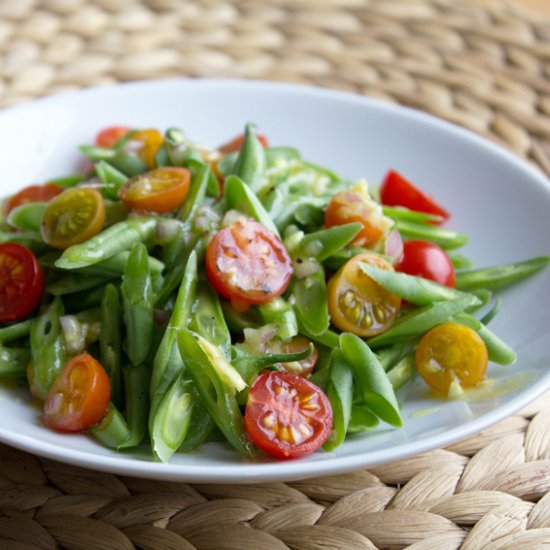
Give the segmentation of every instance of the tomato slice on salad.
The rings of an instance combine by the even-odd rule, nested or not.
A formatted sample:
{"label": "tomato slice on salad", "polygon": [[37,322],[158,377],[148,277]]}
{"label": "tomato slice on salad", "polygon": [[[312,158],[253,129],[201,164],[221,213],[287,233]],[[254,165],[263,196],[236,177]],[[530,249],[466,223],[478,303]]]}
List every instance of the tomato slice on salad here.
{"label": "tomato slice on salad", "polygon": [[88,354],[80,354],[68,361],[58,375],[48,393],[44,406],[44,421],[47,426],[55,430],[65,432],[78,432],[89,428],[99,422],[105,414],[109,404],[111,389],[109,378],[105,370],[98,361]]}
{"label": "tomato slice on salad", "polygon": [[373,253],[363,253],[355,256],[343,265],[329,281],[327,286],[328,304],[331,321],[338,329],[364,337],[372,336],[382,333],[393,325],[399,313],[401,305],[401,298],[389,292],[363,272],[358,265],[359,262],[364,262],[379,268],[394,271],[390,263],[380,256]]}
{"label": "tomato slice on salad", "polygon": [[383,215],[381,206],[370,197],[365,181],[361,181],[349,189],[335,194],[329,202],[325,215],[325,226],[329,228],[335,226],[356,222],[362,223],[363,227],[352,242],[354,245],[367,248],[374,247],[384,236],[393,223]]}
{"label": "tomato slice on salad", "polygon": [[431,388],[440,393],[447,395],[452,384],[455,380],[463,387],[472,387],[483,380],[488,366],[488,352],[484,342],[478,334],[470,328],[454,322],[447,322],[433,328],[423,336],[418,345],[415,355],[417,369],[423,379]]}
{"label": "tomato slice on salad", "polygon": [[117,141],[129,133],[132,129],[132,128],[121,126],[112,126],[102,129],[96,136],[95,143],[97,146],[109,148],[113,147]]}
{"label": "tomato slice on salad", "polygon": [[333,417],[331,406],[327,397],[320,388],[302,377],[286,372],[269,371],[261,374],[251,386],[244,416],[245,428],[253,443],[265,452],[279,459],[288,459],[301,457],[314,451],[324,444],[331,432]]}
{"label": "tomato slice on salad", "polygon": [[64,191],[64,188],[56,184],[50,183],[40,185],[31,185],[24,188],[10,198],[6,205],[7,213],[11,212],[15,208],[22,205],[35,202],[48,202],[55,197]]}
{"label": "tomato slice on salad", "polygon": [[[218,151],[224,155],[226,155],[234,152],[238,152],[241,148],[244,142],[245,138],[245,134],[240,134],[228,142],[218,147]],[[267,139],[264,135],[257,134],[256,136],[263,148],[269,148],[269,143]]]}
{"label": "tomato slice on salad", "polygon": [[[313,353],[305,359],[288,363],[281,363],[280,367],[286,371],[300,376],[305,378],[309,376],[314,368],[318,358],[318,354],[317,347],[313,346]],[[303,336],[297,335],[287,342],[281,342],[272,351],[279,353],[294,353],[306,351],[312,342]]]}
{"label": "tomato slice on salad", "polygon": [[434,243],[420,240],[405,241],[403,248],[403,257],[396,266],[396,270],[411,275],[422,277],[433,281],[451,288],[455,288],[455,272],[453,264],[446,252],[440,247]]}
{"label": "tomato slice on salad", "polygon": [[51,201],[46,208],[43,215],[41,227],[42,238],[46,243],[55,248],[64,249],[70,246],[81,243],[91,238],[102,230],[105,219],[105,208],[103,199],[100,193],[95,189],[83,187],[79,187],[66,190]]}
{"label": "tomato slice on salad", "polygon": [[130,179],[120,188],[119,195],[122,201],[132,210],[162,214],[173,211],[183,203],[189,191],[190,181],[190,172],[187,168],[163,167],[141,174]]}
{"label": "tomato slice on salad", "polygon": [[249,305],[265,303],[281,295],[289,285],[292,273],[292,266],[290,258],[281,240],[259,223],[243,216],[237,219],[233,224],[218,231],[208,246],[206,254],[206,267],[209,280],[219,293],[238,305],[244,303]]}
{"label": "tomato slice on salad", "polygon": [[380,188],[380,198],[383,205],[390,206],[402,206],[417,211],[439,216],[445,220],[450,218],[449,212],[440,205],[430,196],[422,191],[396,171],[390,170],[387,174]]}
{"label": "tomato slice on salad", "polygon": [[0,323],[19,321],[34,312],[41,300],[44,289],[44,275],[39,261],[29,249],[17,243],[1,243],[0,248]]}
{"label": "tomato slice on salad", "polygon": [[155,129],[147,129],[136,132],[131,138],[131,142],[141,142],[141,146],[139,149],[139,155],[149,169],[152,169],[156,167],[156,155],[158,151],[163,143],[164,139],[161,133]]}

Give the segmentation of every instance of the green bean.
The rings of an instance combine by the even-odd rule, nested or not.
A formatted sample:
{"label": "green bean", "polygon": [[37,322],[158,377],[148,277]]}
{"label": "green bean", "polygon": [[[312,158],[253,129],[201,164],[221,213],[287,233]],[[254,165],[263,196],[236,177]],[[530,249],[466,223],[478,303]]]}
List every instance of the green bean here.
{"label": "green bean", "polygon": [[185,439],[191,425],[196,399],[191,390],[191,383],[182,372],[174,381],[162,399],[154,418],[151,436],[153,452],[162,462],[168,462],[172,456],[177,450]]}
{"label": "green bean", "polygon": [[277,332],[276,336],[282,340],[288,340],[298,334],[298,327],[297,318],[294,309],[289,305],[287,301],[281,298],[276,298],[264,304],[259,305],[257,308],[260,316],[264,323],[269,324],[271,323],[277,325]]}
{"label": "green bean", "polygon": [[317,336],[322,335],[329,327],[329,316],[326,298],[326,287],[324,271],[320,265],[319,271],[302,279],[297,279],[293,286],[292,291],[295,301],[294,308],[298,321],[306,330],[310,334]]}
{"label": "green bean", "polygon": [[27,368],[31,355],[30,349],[25,348],[10,348],[3,346],[0,342],[0,380],[5,377],[20,376],[26,376]]}
{"label": "green bean", "polygon": [[288,163],[294,161],[301,161],[301,156],[300,152],[296,149],[291,147],[280,146],[265,148],[266,163],[268,168],[272,167],[276,167],[280,162]]}
{"label": "green bean", "polygon": [[472,290],[470,294],[478,298],[478,302],[470,306],[464,310],[469,313],[473,313],[486,306],[491,300],[493,294],[490,290],[484,289],[479,289],[475,290]]}
{"label": "green bean", "polygon": [[238,156],[238,152],[234,152],[223,156],[218,162],[217,167],[219,172],[225,177],[235,173],[234,168],[236,160]]}
{"label": "green bean", "polygon": [[49,389],[65,363],[65,349],[61,324],[59,318],[64,314],[63,305],[60,299],[56,298],[44,313],[32,321],[30,333],[31,354],[32,362],[30,379],[34,394],[40,398],[45,399]]}
{"label": "green bean", "polygon": [[[113,148],[108,148],[91,145],[83,145],[79,146],[80,151],[91,160],[96,163],[102,160],[110,162],[108,163],[119,171],[130,177],[140,174],[147,171],[147,166],[141,158],[136,154],[127,152],[121,149],[122,146],[115,145]],[[131,138],[124,137],[127,142]]]}
{"label": "green bean", "polygon": [[243,213],[254,219],[263,225],[271,232],[280,237],[278,230],[260,201],[247,184],[238,177],[233,175],[226,178],[224,190],[224,197],[227,209],[233,209]]}
{"label": "green bean", "polygon": [[[424,278],[406,274],[399,272],[394,272],[379,268],[364,262],[359,262],[359,266],[363,272],[383,287],[388,291],[401,297],[409,302],[419,305],[426,305],[434,302],[446,300],[457,300],[465,297],[464,293]],[[481,303],[472,296],[472,305],[477,305]]]}
{"label": "green bean", "polygon": [[341,267],[350,259],[356,255],[368,252],[368,250],[363,248],[355,248],[348,248],[342,249],[336,252],[323,261],[324,267],[331,271],[335,272]]}
{"label": "green bean", "polygon": [[435,223],[439,223],[443,221],[443,217],[436,215],[422,212],[409,209],[405,207],[397,206],[384,206],[382,207],[384,215],[396,221],[403,220],[422,224]]}
{"label": "green bean", "polygon": [[95,171],[99,179],[103,185],[101,191],[104,197],[114,200],[119,200],[119,191],[121,187],[128,179],[126,175],[104,160],[101,160],[95,164]]}
{"label": "green bean", "polygon": [[190,426],[183,441],[179,447],[179,452],[189,452],[196,449],[209,439],[211,433],[216,427],[215,422],[202,403],[195,389],[193,388],[194,403],[191,417]]}
{"label": "green bean", "polygon": [[38,202],[31,202],[33,203],[23,204],[15,208],[7,215],[7,223],[21,231],[27,231],[36,233],[40,233],[40,228],[43,214],[46,207],[46,203]]}
{"label": "green bean", "polygon": [[74,245],[66,249],[56,263],[56,267],[63,269],[74,269],[89,266],[106,260],[124,251],[129,250],[136,242],[147,242],[153,237],[157,223],[157,219],[153,217],[142,217],[129,219],[114,225],[81,244]]}
{"label": "green bean", "polygon": [[394,390],[396,391],[412,378],[416,372],[415,354],[409,354],[404,357],[392,368],[386,373]]}
{"label": "green bean", "polygon": [[316,335],[308,331],[307,327],[298,318],[298,323],[299,333],[312,340],[331,349],[339,346],[339,335],[335,332],[328,329],[321,333]]}
{"label": "green bean", "polygon": [[153,336],[154,311],[153,292],[151,278],[148,266],[148,256],[146,246],[141,243],[135,243],[130,253],[124,274],[121,289],[126,333],[125,350],[132,364],[137,365],[143,362],[149,353]]}
{"label": "green bean", "polygon": [[119,200],[113,201],[108,199],[104,199],[105,213],[105,222],[104,224],[106,228],[111,226],[115,224],[126,220],[129,214],[129,209],[123,202]]}
{"label": "green bean", "polygon": [[61,277],[54,282],[47,285],[46,292],[55,296],[60,296],[84,291],[109,282],[116,278],[116,275],[96,275],[81,273],[70,272],[61,276]]}
{"label": "green bean", "polygon": [[395,393],[386,373],[380,364],[376,356],[365,342],[358,337],[350,333],[341,333],[340,338],[340,345],[344,356],[353,372],[354,379],[363,402],[381,419],[394,426],[402,426],[402,421]]}
{"label": "green bean", "polygon": [[234,309],[229,301],[225,300],[221,300],[221,305],[225,319],[231,332],[238,332],[242,333],[245,328],[258,328],[262,322],[257,308],[250,308],[243,312],[239,312]]}
{"label": "green bean", "polygon": [[494,303],[492,307],[479,321],[485,325],[488,325],[500,310],[502,304],[502,300],[500,296],[497,296]]}
{"label": "green bean", "polygon": [[119,293],[116,287],[111,284],[107,284],[104,290],[101,303],[101,321],[100,344],[100,362],[105,369],[109,377],[111,384],[111,399],[117,407],[121,407],[123,403],[121,389],[121,320],[122,314]]}
{"label": "green bean", "polygon": [[91,427],[88,431],[93,436],[103,445],[109,448],[114,449],[122,448],[125,442],[130,439],[130,430],[127,421],[115,405],[111,401],[106,413],[99,423]]}
{"label": "green bean", "polygon": [[435,326],[448,320],[457,313],[476,303],[477,297],[466,294],[464,296],[453,300],[438,302],[423,306],[405,315],[397,320],[393,326],[383,333],[373,337],[368,340],[369,347],[381,347],[409,341],[422,335]]}
{"label": "green bean", "polygon": [[[130,251],[125,251],[115,255],[108,259],[90,266],[73,270],[72,273],[79,274],[84,274],[94,276],[105,275],[103,276],[111,275],[115,277],[121,276],[124,272],[130,255]],[[164,263],[152,256],[148,256],[147,259],[150,272],[152,277],[157,276],[165,269]]]}
{"label": "green bean", "polygon": [[180,354],[185,357],[189,373],[199,394],[201,401],[225,436],[228,442],[244,456],[249,457],[253,455],[252,445],[243,429],[243,420],[234,391],[242,389],[240,385],[235,386],[229,383],[229,379],[235,380],[235,375],[242,381],[236,370],[229,363],[223,364],[223,353],[212,352],[217,348],[213,345],[209,355],[205,350],[188,330],[182,328],[178,330],[177,338]]}
{"label": "green bean", "polygon": [[51,184],[55,184],[65,188],[73,187],[82,182],[86,180],[86,176],[82,174],[76,174],[72,175],[56,178],[49,180],[45,183]]}
{"label": "green bean", "polygon": [[67,313],[74,313],[79,311],[82,309],[91,308],[99,306],[101,302],[105,286],[101,285],[91,289],[71,294],[63,295],[62,298],[65,309]]}
{"label": "green bean", "polygon": [[208,180],[210,173],[210,169],[208,165],[204,165],[194,173],[191,180],[190,189],[187,197],[181,208],[178,216],[181,221],[190,226],[199,209],[202,205],[206,195],[208,184]]}
{"label": "green bean", "polygon": [[544,269],[550,261],[550,256],[539,256],[527,260],[485,268],[460,272],[456,273],[456,287],[462,290],[470,290],[480,288],[484,288],[492,290],[500,290],[516,283]]}
{"label": "green bean", "polygon": [[365,405],[361,404],[353,404],[351,413],[351,417],[348,429],[348,433],[360,433],[368,431],[376,427],[379,423],[378,417]]}
{"label": "green bean", "polygon": [[264,149],[255,134],[251,124],[246,124],[245,135],[244,141],[232,169],[232,173],[249,185],[253,192],[257,192],[263,183],[266,169],[266,157]]}
{"label": "green bean", "polygon": [[0,231],[0,243],[4,243],[8,242],[20,244],[30,249],[37,255],[43,254],[49,247],[43,242],[39,233],[27,231],[23,232],[13,231]]}
{"label": "green bean", "polygon": [[474,317],[462,312],[454,316],[453,320],[470,328],[476,331],[485,344],[487,348],[489,360],[502,365],[508,365],[513,363],[517,360],[517,355],[514,350],[503,341],[481,322]]}
{"label": "green bean", "polygon": [[352,371],[347,362],[342,351],[338,347],[332,351],[330,366],[330,380],[328,386],[327,393],[333,412],[333,425],[331,433],[324,446],[328,452],[336,448],[344,441],[351,418],[352,405],[353,401],[353,376]]}
{"label": "green bean", "polygon": [[404,342],[406,343],[397,344],[378,350],[376,354],[380,363],[386,372],[387,372],[397,365],[402,358],[409,353],[415,345],[415,342]]}
{"label": "green bean", "polygon": [[458,248],[464,245],[469,241],[469,237],[463,234],[447,229],[431,225],[424,225],[402,220],[397,220],[396,225],[402,236],[406,238],[423,239],[431,241],[446,249],[453,249]]}
{"label": "green bean", "polygon": [[32,321],[34,320],[30,319],[1,328],[0,329],[0,344],[7,343],[18,339],[28,335],[31,329]]}
{"label": "green bean", "polygon": [[473,265],[473,261],[465,256],[459,253],[454,250],[447,250],[447,254],[451,261],[455,270],[464,269],[470,269]]}

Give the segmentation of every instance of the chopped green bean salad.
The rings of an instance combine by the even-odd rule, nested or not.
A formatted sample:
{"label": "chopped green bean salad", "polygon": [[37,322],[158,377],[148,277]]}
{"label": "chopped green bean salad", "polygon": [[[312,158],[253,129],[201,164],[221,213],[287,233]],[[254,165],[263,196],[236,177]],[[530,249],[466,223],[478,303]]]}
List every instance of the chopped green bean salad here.
{"label": "chopped green bean salad", "polygon": [[370,431],[381,421],[398,428],[403,424],[395,391],[418,374],[435,397],[452,398],[484,381],[489,361],[505,365],[514,362],[517,354],[487,326],[501,307],[496,292],[546,268],[548,255],[479,269],[457,251],[469,237],[443,225],[450,217],[449,211],[401,174],[390,169],[378,188],[343,179],[327,168],[310,163],[295,148],[272,146],[248,124],[244,134],[215,149],[199,146],[178,129],[159,130],[110,127],[99,132],[94,143],[79,147],[89,163],[82,174],[27,187],[2,202],[0,221],[0,378],[24,377],[34,398],[41,405],[44,425],[63,433],[85,432],[110,449],[127,449],[146,443],[157,460],[169,461],[173,454],[193,451],[206,442],[223,440],[248,459],[265,453],[279,459],[297,458],[320,449],[335,450],[349,434]]}

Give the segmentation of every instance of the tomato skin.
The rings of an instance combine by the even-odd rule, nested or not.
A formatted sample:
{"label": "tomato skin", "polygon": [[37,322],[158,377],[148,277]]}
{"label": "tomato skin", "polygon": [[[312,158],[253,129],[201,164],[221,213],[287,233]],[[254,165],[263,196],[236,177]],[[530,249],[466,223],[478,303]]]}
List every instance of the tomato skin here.
{"label": "tomato skin", "polygon": [[64,188],[56,184],[50,183],[40,185],[31,185],[24,188],[16,194],[11,197],[7,203],[6,209],[8,214],[15,208],[22,205],[34,202],[48,202],[65,190]]}
{"label": "tomato skin", "polygon": [[[317,347],[314,345],[312,354],[307,358],[300,361],[295,361],[291,363],[281,363],[280,367],[286,371],[302,377],[307,378],[314,368],[318,358],[318,354]],[[304,351],[307,349],[312,342],[306,338],[300,335],[297,335],[288,342],[279,344],[276,349],[272,350],[278,353],[294,353]]]}
{"label": "tomato skin", "polygon": [[299,458],[316,450],[324,444],[332,429],[333,415],[329,400],[322,390],[304,378],[287,372],[277,371],[268,371],[261,374],[251,386],[244,417],[246,431],[255,445],[265,452],[279,459]]}
{"label": "tomato skin", "polygon": [[102,147],[110,148],[121,138],[131,131],[132,131],[132,128],[121,126],[112,126],[100,130],[96,136],[95,141],[95,145]]}
{"label": "tomato skin", "polygon": [[422,191],[396,171],[390,170],[387,174],[380,188],[380,198],[383,205],[390,206],[402,206],[417,211],[439,216],[445,220],[450,218],[449,212],[440,205],[431,197]]}
{"label": "tomato skin", "polygon": [[355,256],[346,262],[328,282],[327,289],[328,307],[332,323],[342,331],[349,332],[361,337],[374,336],[383,332],[392,326],[397,318],[401,307],[401,299],[397,296],[388,292],[384,288],[369,277],[359,268],[358,263],[363,262],[368,263],[382,269],[393,271],[393,267],[385,259],[373,253],[363,253]]}
{"label": "tomato skin", "polygon": [[[224,155],[239,151],[240,150],[245,139],[245,134],[239,134],[228,142],[218,147],[218,151]],[[257,134],[256,136],[263,148],[269,148],[269,143],[267,139],[264,135]]]}
{"label": "tomato skin", "polygon": [[325,214],[325,224],[326,228],[357,222],[361,223],[363,227],[352,241],[354,245],[366,248],[374,247],[384,236],[391,223],[383,215],[380,205],[373,201],[369,195],[366,184],[362,181],[350,188],[334,195],[328,204]]}
{"label": "tomato skin", "polygon": [[428,241],[416,240],[411,240],[404,243],[402,260],[396,265],[396,270],[411,275],[422,277],[452,288],[456,287],[455,278],[455,271],[451,260],[444,250],[437,245]]}
{"label": "tomato skin", "polygon": [[483,341],[477,333],[469,327],[453,322],[446,322],[435,327],[424,335],[418,345],[415,354],[415,358],[417,369],[424,381],[434,390],[445,395],[449,392],[452,383],[456,379],[462,387],[472,387],[484,379],[488,364],[488,351]]}
{"label": "tomato skin", "polygon": [[150,170],[156,167],[156,155],[164,141],[162,134],[157,129],[147,129],[136,132],[132,137],[131,141],[143,143],[139,151],[139,155]]}
{"label": "tomato skin", "polygon": [[66,190],[51,201],[44,212],[41,227],[42,239],[53,248],[65,249],[70,246],[84,242],[101,231],[105,220],[105,207],[102,196],[97,190],[84,187],[74,187]]}
{"label": "tomato skin", "polygon": [[265,303],[281,295],[289,285],[292,274],[292,266],[290,258],[281,240],[259,223],[253,220],[242,217],[229,226],[218,231],[211,241],[206,252],[206,269],[210,282],[219,293],[236,304],[260,304]]}
{"label": "tomato skin", "polygon": [[120,198],[130,209],[144,212],[157,213],[161,214],[171,212],[181,205],[189,192],[190,182],[190,172],[187,168],[163,167],[136,176],[130,179],[120,188],[119,193]]}
{"label": "tomato skin", "polygon": [[44,405],[44,422],[48,427],[60,432],[80,432],[98,423],[106,413],[109,404],[111,389],[109,378],[105,370],[98,361],[88,354],[81,354],[68,361],[58,375],[50,389]]}
{"label": "tomato skin", "polygon": [[30,250],[18,243],[1,243],[0,248],[0,323],[19,321],[34,312],[40,303],[44,290],[45,283],[43,270],[38,260]]}

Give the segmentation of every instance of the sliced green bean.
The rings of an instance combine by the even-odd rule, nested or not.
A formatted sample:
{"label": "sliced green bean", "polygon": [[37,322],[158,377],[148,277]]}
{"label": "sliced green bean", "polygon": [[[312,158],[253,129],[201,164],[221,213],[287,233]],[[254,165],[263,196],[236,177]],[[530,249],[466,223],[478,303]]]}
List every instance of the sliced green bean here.
{"label": "sliced green bean", "polygon": [[331,349],[339,346],[339,335],[335,332],[329,329],[328,329],[321,333],[316,335],[308,331],[307,327],[298,318],[298,323],[299,333],[310,339]]}
{"label": "sliced green bean", "polygon": [[378,418],[365,404],[354,404],[352,407],[351,417],[348,429],[348,433],[360,433],[369,431],[378,426],[379,422]]}
{"label": "sliced green bean", "polygon": [[399,363],[400,360],[412,350],[415,345],[415,342],[404,342],[406,343],[397,344],[378,350],[376,354],[380,363],[386,372],[390,370]]}
{"label": "sliced green bean", "polygon": [[65,309],[67,313],[75,313],[82,310],[100,306],[105,286],[101,285],[94,288],[80,292],[76,292],[72,294],[63,295],[62,298]]}
{"label": "sliced green bean", "polygon": [[29,319],[24,321],[0,328],[0,344],[7,343],[18,339],[28,335],[30,332],[33,320]]}
{"label": "sliced green bean", "polygon": [[358,337],[350,333],[341,333],[340,338],[340,345],[344,356],[353,372],[357,388],[365,404],[381,419],[394,426],[401,426],[402,422],[396,397],[392,386],[383,368],[380,364],[376,356],[365,342]]}
{"label": "sliced green bean", "polygon": [[447,250],[447,254],[451,261],[455,270],[466,269],[470,269],[473,265],[473,261],[469,258],[461,254],[454,250]]}
{"label": "sliced green bean", "polygon": [[106,413],[99,423],[89,429],[88,432],[92,435],[103,445],[109,448],[114,449],[122,448],[125,442],[129,440],[130,436],[130,430],[127,422],[123,415],[111,401]]}
{"label": "sliced green bean", "polygon": [[114,200],[119,200],[119,191],[122,186],[129,178],[123,173],[104,160],[101,160],[95,164],[95,171],[99,179],[103,185],[101,191],[104,197]]}
{"label": "sliced green bean", "polygon": [[133,365],[137,365],[145,361],[151,346],[153,335],[154,311],[154,300],[151,276],[149,270],[147,249],[143,243],[135,243],[130,253],[124,274],[121,290],[126,331],[125,351]]}
{"label": "sliced green bean", "polygon": [[245,131],[245,136],[244,141],[232,168],[232,173],[249,185],[253,192],[257,192],[263,183],[266,169],[266,157],[264,149],[253,131],[253,125],[247,123]]}
{"label": "sliced green bean", "polygon": [[8,224],[22,231],[26,231],[40,233],[40,228],[43,214],[46,207],[46,203],[40,202],[31,202],[33,203],[23,204],[15,208],[8,214],[7,219]]}
{"label": "sliced green bean", "polygon": [[[130,251],[125,251],[115,255],[108,259],[92,265],[72,271],[72,273],[96,276],[104,275],[105,276],[110,275],[117,277],[124,274],[130,253]],[[147,259],[151,276],[156,276],[163,272],[165,266],[163,262],[152,256],[148,256]]]}
{"label": "sliced green bean", "polygon": [[277,298],[273,300],[258,306],[258,311],[262,321],[266,324],[274,323],[277,327],[277,332],[276,336],[282,340],[288,340],[298,334],[298,324],[296,315],[294,309],[289,305],[287,301],[281,298]]}
{"label": "sliced green bean", "polygon": [[415,354],[409,354],[403,358],[392,368],[388,371],[387,376],[395,391],[396,391],[412,378],[416,372]]}
{"label": "sliced green bean", "polygon": [[440,216],[436,215],[413,210],[403,207],[398,206],[394,207],[390,206],[384,206],[382,207],[384,215],[394,220],[403,220],[421,224],[436,223],[441,223],[444,219]]}
{"label": "sliced green bean", "polygon": [[328,452],[338,447],[344,441],[351,418],[353,398],[353,375],[341,349],[335,348],[331,356],[330,369],[330,379],[328,384],[327,395],[331,404],[333,415],[333,425],[331,433],[324,446]]}
{"label": "sliced green bean", "polygon": [[181,452],[190,452],[196,449],[209,439],[210,435],[216,427],[215,422],[202,403],[195,389],[193,387],[194,404],[191,416],[190,426],[178,450]]}
{"label": "sliced green bean", "polygon": [[397,220],[396,225],[402,236],[406,238],[423,239],[431,241],[446,249],[454,249],[465,245],[469,240],[468,236],[451,230],[427,224],[419,224],[403,220]]}
{"label": "sliced green bean", "polygon": [[182,206],[178,216],[180,220],[189,226],[203,203],[206,196],[208,185],[208,181],[210,173],[210,168],[206,164],[194,173],[191,180],[190,189],[185,201]]}
{"label": "sliced green bean", "polygon": [[276,167],[281,163],[288,163],[294,161],[300,161],[302,157],[300,152],[296,149],[291,147],[281,146],[276,146],[265,149],[266,160],[268,168],[272,167]]}
{"label": "sliced green bean", "polygon": [[462,290],[471,290],[481,288],[493,290],[500,290],[516,283],[546,268],[550,260],[550,256],[539,256],[527,260],[485,268],[460,272],[456,273],[456,287]]}
{"label": "sliced green bean", "polygon": [[488,325],[498,313],[500,309],[502,304],[502,300],[500,296],[497,296],[493,305],[489,311],[480,319],[480,322],[484,324],[484,325]]}
{"label": "sliced green bean", "polygon": [[75,174],[73,175],[65,176],[49,180],[45,183],[51,184],[55,184],[65,188],[73,187],[82,182],[86,180],[86,176],[82,174]]}
{"label": "sliced green bean", "polygon": [[330,322],[326,297],[327,296],[324,270],[320,266],[319,271],[302,279],[297,279],[293,285],[292,292],[295,300],[294,309],[300,325],[302,325],[308,333],[316,336],[320,336],[328,330]]}
{"label": "sliced green bean", "polygon": [[157,219],[153,217],[130,218],[114,225],[81,244],[71,246],[64,251],[61,257],[56,263],[56,267],[63,269],[74,269],[89,266],[106,260],[122,252],[127,251],[137,242],[148,242],[154,235],[157,223]]}
{"label": "sliced green bean", "polygon": [[116,275],[96,275],[71,272],[63,275],[54,282],[47,285],[46,290],[50,295],[59,296],[80,292],[105,284],[116,278]]}
{"label": "sliced green bean", "polygon": [[29,349],[25,348],[9,348],[0,344],[0,380],[4,377],[25,376],[27,371],[27,367],[31,357],[31,353]]}

